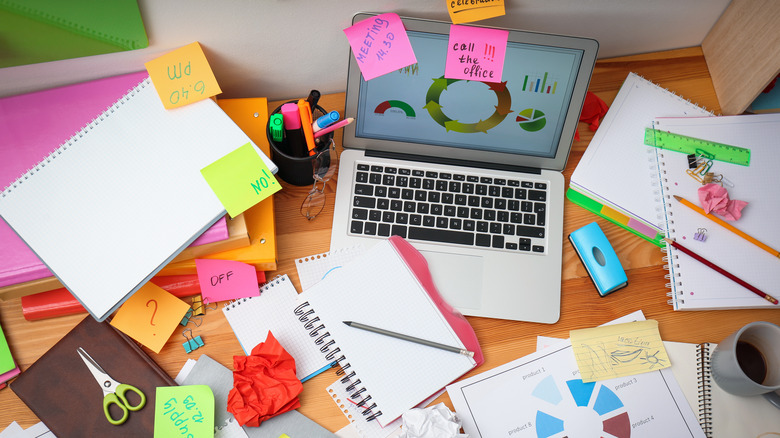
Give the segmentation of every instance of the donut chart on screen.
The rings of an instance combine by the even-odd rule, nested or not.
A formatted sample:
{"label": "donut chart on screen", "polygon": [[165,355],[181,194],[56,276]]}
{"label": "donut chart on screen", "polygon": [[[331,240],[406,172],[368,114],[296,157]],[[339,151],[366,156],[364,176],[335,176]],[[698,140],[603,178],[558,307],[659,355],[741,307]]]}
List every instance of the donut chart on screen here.
{"label": "donut chart on screen", "polygon": [[509,91],[506,86],[506,82],[494,83],[478,81],[470,81],[485,84],[491,92],[492,91],[496,94],[497,102],[494,113],[485,118],[479,118],[479,116],[475,116],[476,122],[462,122],[458,120],[454,120],[447,116],[445,112],[445,108],[440,104],[440,97],[444,91],[446,91],[449,85],[462,80],[459,79],[449,79],[442,77],[433,79],[433,83],[428,90],[425,97],[426,104],[422,107],[427,110],[432,119],[448,131],[453,131],[463,133],[475,133],[479,132],[486,133],[490,129],[496,126],[503,121],[512,110],[510,109],[511,105],[511,96]]}

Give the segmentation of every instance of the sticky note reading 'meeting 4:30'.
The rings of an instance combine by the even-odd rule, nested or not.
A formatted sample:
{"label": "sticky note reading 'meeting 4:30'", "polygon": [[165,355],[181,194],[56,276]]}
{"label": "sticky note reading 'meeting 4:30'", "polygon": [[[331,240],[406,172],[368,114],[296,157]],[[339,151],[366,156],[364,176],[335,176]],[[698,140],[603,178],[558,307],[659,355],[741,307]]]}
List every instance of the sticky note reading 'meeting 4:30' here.
{"label": "sticky note reading 'meeting 4:30'", "polygon": [[366,81],[413,64],[417,62],[403,23],[398,15],[394,13],[384,13],[361,21],[344,30],[358,65]]}
{"label": "sticky note reading 'meeting 4:30'", "polygon": [[171,109],[199,101],[220,94],[221,90],[199,43],[194,42],[145,63],[146,68],[162,102],[165,108]]}
{"label": "sticky note reading 'meeting 4:30'", "polygon": [[256,270],[253,265],[231,260],[209,259],[196,259],[195,262],[203,300],[206,304],[215,302],[260,295],[258,286]]}
{"label": "sticky note reading 'meeting 4:30'", "polygon": [[574,330],[570,332],[571,342],[581,377],[584,382],[591,382],[658,370],[671,365],[658,330],[658,322],[654,320],[646,320],[619,324],[607,325],[588,329]]}
{"label": "sticky note reading 'meeting 4:30'", "polygon": [[235,217],[274,193],[280,190],[281,186],[251,143],[247,143],[200,170],[203,176],[231,217]]}
{"label": "sticky note reading 'meeting 4:30'", "polygon": [[505,4],[504,0],[445,0],[450,17],[453,24],[458,24],[471,22],[490,18],[505,15]]}
{"label": "sticky note reading 'meeting 4:30'", "polygon": [[185,386],[157,387],[155,397],[154,438],[214,437],[215,401],[213,392],[208,385],[187,385]]}
{"label": "sticky note reading 'meeting 4:30'", "polygon": [[461,79],[494,83],[501,81],[509,32],[505,30],[466,26],[451,25],[450,30],[448,50],[445,66],[445,78]]}
{"label": "sticky note reading 'meeting 4:30'", "polygon": [[120,308],[111,321],[111,325],[115,327],[158,354],[191,306],[165,290],[149,281],[130,297]]}

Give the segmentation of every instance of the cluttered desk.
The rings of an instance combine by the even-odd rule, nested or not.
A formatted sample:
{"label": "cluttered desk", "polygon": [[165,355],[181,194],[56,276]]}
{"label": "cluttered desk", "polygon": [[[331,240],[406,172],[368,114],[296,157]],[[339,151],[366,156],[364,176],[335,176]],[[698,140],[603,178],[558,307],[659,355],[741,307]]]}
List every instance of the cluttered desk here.
{"label": "cluttered desk", "polygon": [[[334,204],[340,172],[316,182],[325,196],[324,206],[314,217],[301,211],[312,195],[311,185],[292,184],[279,177],[280,190],[254,208],[271,202],[275,227],[265,241],[275,240],[276,262],[263,269],[267,284],[261,290],[281,306],[295,307],[295,316],[306,324],[307,306],[313,306],[336,338],[349,339],[340,345],[366,381],[373,379],[374,389],[384,403],[386,418],[361,415],[362,409],[351,409],[338,396],[344,389],[333,382],[343,378],[338,367],[328,367],[337,356],[312,361],[311,372],[301,372],[308,359],[296,357],[285,333],[273,333],[276,338],[261,336],[269,348],[283,346],[296,362],[299,382],[289,386],[300,385],[298,415],[289,423],[267,420],[265,430],[272,434],[248,436],[319,436],[315,429],[295,429],[295,425],[312,422],[340,436],[351,436],[350,422],[370,424],[360,429],[365,437],[397,436],[399,423],[393,421],[407,410],[432,394],[423,406],[442,404],[457,413],[466,431],[477,436],[535,436],[556,437],[592,429],[594,419],[610,437],[656,436],[663,430],[670,436],[703,436],[719,429],[733,431],[725,420],[713,420],[710,413],[702,416],[695,396],[697,389],[696,358],[747,324],[762,321],[780,324],[780,315],[765,298],[749,292],[737,303],[716,272],[686,260],[687,284],[699,277],[707,280],[707,292],[681,287],[682,280],[667,280],[666,252],[656,244],[660,234],[676,239],[680,246],[705,251],[710,244],[720,255],[738,243],[747,260],[766,250],[733,233],[719,230],[716,224],[690,209],[667,202],[687,228],[651,229],[639,214],[629,217],[613,202],[617,199],[598,186],[592,186],[581,163],[590,159],[590,169],[596,169],[594,143],[604,154],[619,125],[628,126],[634,121],[619,118],[632,99],[626,91],[652,87],[651,95],[666,92],[697,110],[720,113],[720,106],[700,47],[597,60],[587,90],[608,107],[586,123],[584,110],[563,175],[569,191],[564,202],[562,233],[565,237],[595,221],[604,233],[626,274],[626,285],[602,296],[574,246],[564,238],[562,246],[560,316],[556,321],[534,322],[476,316],[449,318],[452,309],[429,292],[424,281],[414,282],[420,266],[412,261],[417,253],[402,239],[394,237],[347,264],[321,283],[310,284],[312,261],[338,258],[341,249],[331,247],[332,228],[348,226],[334,223]],[[129,345],[125,351],[143,351],[160,369],[146,373],[138,371],[124,375],[121,361],[109,360],[97,347],[83,346],[113,379],[145,394],[145,407],[158,413],[153,419],[155,434],[162,423],[176,424],[177,409],[184,413],[187,405],[173,406],[170,401],[203,395],[192,392],[167,392],[190,358],[198,361],[178,385],[216,385],[217,374],[232,388],[234,381],[227,370],[252,369],[243,356],[254,353],[256,329],[241,326],[257,316],[244,310],[244,318],[235,309],[249,301],[213,299],[196,308],[200,314],[186,313],[191,323],[176,324],[168,338],[137,343],[121,333],[119,310],[110,322],[115,328],[96,329],[97,322],[84,312],[47,318],[25,316],[23,298],[7,296],[0,304],[0,323],[15,364],[22,374],[0,391],[0,429],[15,421],[24,430],[41,421],[70,422],[69,435],[93,428],[93,420],[37,416],[28,406],[37,404],[34,399],[52,384],[64,387],[52,392],[74,391],[86,399],[100,394],[81,358],[76,353],[74,339],[62,339],[76,326],[82,332],[100,332],[98,341]],[[353,327],[337,327],[331,321],[341,321],[347,302],[364,309],[372,307],[388,309],[389,318],[377,318],[385,328],[393,322],[393,300],[367,299],[361,288],[368,284],[379,290],[388,287],[388,282],[409,282],[404,292],[404,303],[418,303],[409,312],[422,321],[434,320],[440,315],[446,323],[428,323],[421,337],[434,338],[447,345],[460,343],[472,353],[471,357],[399,340],[401,347],[387,355],[372,350],[391,337],[371,338],[374,345],[361,345]],[[578,332],[609,323],[651,323],[663,340],[669,357],[643,356],[649,367],[638,374],[621,374],[607,385],[597,369],[578,369],[581,347],[600,335]],[[267,146],[265,120],[290,100],[270,101],[250,96],[245,99],[216,99],[219,105],[260,149]],[[650,114],[650,121],[659,129],[701,138],[706,130],[723,129],[723,143],[734,144],[727,134],[738,131],[738,123],[729,128],[703,126],[663,116],[682,116],[688,113]],[[672,190],[671,196],[690,193],[682,189],[701,183],[687,176],[688,162],[682,169],[667,155],[667,172],[683,176],[663,187]],[[612,186],[645,182],[649,177],[626,164],[612,179],[602,177]],[[162,316],[163,303],[142,288],[125,303],[140,295],[144,298],[134,305],[151,312],[150,302],[158,313],[148,313],[152,324]],[[316,105],[345,115],[345,93],[321,95]],[[124,406],[120,421],[130,423],[142,408],[131,393],[130,399],[113,402]],[[740,172],[722,175],[738,184],[759,184],[763,173]],[[762,152],[757,142],[753,148],[751,166],[762,169],[775,154]],[[714,410],[727,408],[742,413],[730,393],[714,390],[721,398]],[[331,166],[337,167],[344,134],[338,129],[334,131]],[[214,425],[227,427],[225,405],[210,410]],[[772,278],[752,277],[753,288],[771,293]],[[398,370],[384,379],[371,372],[371,363],[389,362],[377,366]],[[743,224],[751,230],[767,225],[748,215],[750,206],[745,209]],[[592,408],[599,416],[572,417],[575,406]],[[386,267],[381,278],[367,278],[362,275],[377,264]],[[770,326],[757,329],[754,338],[779,338]],[[406,399],[403,386],[382,388],[399,379],[415,387]],[[467,337],[456,321],[466,320],[477,340]],[[695,162],[716,169],[723,169],[700,154]],[[251,424],[246,410],[238,409],[231,414]],[[779,432],[778,423],[769,421],[761,432]],[[759,396],[754,396],[750,403],[763,403],[760,409],[775,409]],[[99,407],[82,416],[94,416],[107,425]],[[183,274],[185,261],[178,261],[178,272],[169,264],[171,274]],[[672,409],[667,407],[687,401],[691,408]],[[267,312],[269,321],[275,318],[273,310],[257,308],[257,312]],[[100,317],[117,310],[104,304]],[[620,171],[628,172],[632,181],[619,180]],[[371,325],[366,311],[358,322]],[[755,206],[765,212],[760,203],[771,199],[755,199]],[[736,266],[740,273],[753,272],[749,267]],[[47,372],[62,377],[62,381],[45,377]],[[294,430],[309,430],[310,435],[295,435]],[[623,364],[623,357],[612,356],[612,362]],[[37,382],[23,375],[35,371]],[[625,341],[622,345],[624,355],[631,355]],[[682,262],[673,264],[672,275],[679,269]],[[507,409],[516,404],[523,407],[516,412]],[[439,380],[419,377],[436,375],[440,372]],[[290,407],[280,407],[281,419]],[[291,298],[280,295],[284,290],[293,294]],[[260,352],[266,359],[272,353],[268,350]],[[671,368],[656,369],[666,363],[671,362]],[[216,210],[204,208],[206,217]],[[659,386],[670,387],[669,391],[658,391]],[[105,416],[116,421],[107,408]],[[722,432],[713,436],[737,436]],[[773,239],[777,236],[763,234],[762,238]],[[190,295],[179,302],[191,303]],[[76,374],[86,376],[84,385]],[[40,359],[51,350],[55,355]],[[683,256],[672,252],[675,261]],[[195,429],[195,415],[189,426]],[[667,153],[670,148],[655,147]],[[217,389],[212,396],[220,400]],[[250,208],[247,223],[252,223]],[[418,400],[410,396],[426,395]],[[138,360],[135,353],[125,353]],[[72,367],[72,381],[67,380]],[[343,294],[332,294],[338,288]]]}

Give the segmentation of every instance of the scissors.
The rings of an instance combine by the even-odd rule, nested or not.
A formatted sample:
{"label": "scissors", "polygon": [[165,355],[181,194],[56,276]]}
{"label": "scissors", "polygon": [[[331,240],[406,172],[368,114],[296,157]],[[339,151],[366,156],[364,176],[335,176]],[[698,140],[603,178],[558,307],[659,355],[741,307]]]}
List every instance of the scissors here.
{"label": "scissors", "polygon": [[[145,394],[137,388],[131,385],[118,382],[109,376],[103,369],[81,346],[76,350],[102,389],[104,394],[103,403],[103,409],[108,422],[114,425],[120,425],[124,423],[129,416],[129,411],[137,411],[144,407],[146,400]],[[131,390],[140,396],[140,402],[136,405],[131,405],[127,399],[126,393]],[[123,413],[120,419],[115,419],[110,415],[109,406],[112,404],[118,406]]]}

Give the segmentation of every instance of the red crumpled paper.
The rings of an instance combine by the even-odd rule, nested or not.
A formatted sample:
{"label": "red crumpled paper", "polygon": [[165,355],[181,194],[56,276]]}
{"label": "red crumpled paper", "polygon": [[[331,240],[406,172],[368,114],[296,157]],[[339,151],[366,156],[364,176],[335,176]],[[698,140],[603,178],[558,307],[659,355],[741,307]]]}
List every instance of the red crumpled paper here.
{"label": "red crumpled paper", "polygon": [[270,331],[265,342],[258,344],[252,351],[249,356],[234,356],[234,386],[228,394],[227,411],[232,413],[241,426],[257,427],[264,421],[272,417],[301,406],[298,397],[302,390],[302,384],[296,376],[295,362],[292,356],[286,352]]}
{"label": "red crumpled paper", "polygon": [[741,216],[741,211],[748,203],[744,201],[736,200],[730,200],[728,194],[727,189],[715,183],[710,183],[698,188],[698,194],[700,203],[705,212],[708,214],[713,211],[727,220],[738,220]]}
{"label": "red crumpled paper", "polygon": [[[605,102],[592,92],[588,91],[585,98],[582,111],[580,116],[579,121],[589,123],[589,127],[590,131],[595,131],[599,128],[600,121],[608,111],[608,107]],[[575,133],[575,140],[579,141],[580,139],[578,129]]]}

